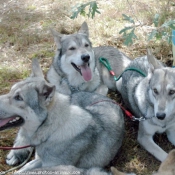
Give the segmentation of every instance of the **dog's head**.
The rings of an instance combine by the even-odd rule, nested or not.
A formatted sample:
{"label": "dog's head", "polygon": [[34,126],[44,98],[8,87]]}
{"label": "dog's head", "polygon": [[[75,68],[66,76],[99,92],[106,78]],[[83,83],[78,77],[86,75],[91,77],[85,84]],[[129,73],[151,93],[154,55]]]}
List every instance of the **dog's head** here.
{"label": "dog's head", "polygon": [[147,56],[150,63],[150,68],[149,72],[150,72],[148,76],[150,76],[149,89],[149,96],[154,106],[154,111],[155,117],[156,117],[160,120],[171,120],[172,118],[175,114],[174,105],[175,107],[175,78],[174,80],[175,74],[175,68],[165,67],[150,53],[152,52],[149,51]]}
{"label": "dog's head", "polygon": [[38,62],[36,59],[33,59],[32,65],[33,72],[31,76],[25,80],[17,83],[13,85],[9,93],[4,95],[0,95],[0,130],[23,125],[23,127],[27,126],[29,128],[34,131],[46,118],[47,116],[47,108],[51,102],[54,96],[55,90],[55,86],[52,85],[46,82],[45,80]]}
{"label": "dog's head", "polygon": [[75,78],[75,79],[81,77],[85,81],[90,81],[92,78],[95,65],[94,55],[89,37],[89,33],[87,24],[84,22],[81,27],[79,31],[76,33],[68,35],[63,35],[53,30],[51,30],[55,40],[57,47],[57,52],[56,56],[58,59],[57,61],[61,68],[64,73],[69,77],[71,76]]}

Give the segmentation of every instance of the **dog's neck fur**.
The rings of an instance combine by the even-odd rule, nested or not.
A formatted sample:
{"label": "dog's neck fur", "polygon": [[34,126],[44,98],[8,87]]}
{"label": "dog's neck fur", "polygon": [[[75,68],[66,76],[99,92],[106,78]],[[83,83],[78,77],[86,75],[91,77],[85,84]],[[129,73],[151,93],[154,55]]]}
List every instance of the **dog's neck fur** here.
{"label": "dog's neck fur", "polygon": [[[47,108],[47,117],[43,123],[38,127],[37,131],[36,131],[31,139],[31,145],[37,146],[46,141],[50,135],[53,135],[50,133],[56,132],[52,130],[52,128],[56,128],[60,127],[62,123],[64,123],[65,120],[67,120],[67,115],[68,117],[70,112],[69,105],[69,97],[65,95],[63,95],[59,93],[55,93],[55,96],[54,96],[52,101]],[[59,115],[61,115],[62,110],[66,107],[67,110],[66,110],[68,114],[63,117],[59,117]],[[53,123],[53,121],[59,121],[54,118],[58,117],[60,118],[59,123]],[[44,135],[42,134],[47,127],[49,127],[49,128],[46,134]],[[58,126],[56,127],[50,127],[51,124],[53,125],[54,124]],[[42,138],[41,139],[41,134],[44,137]],[[52,109],[57,109],[56,111]],[[40,138],[40,140],[37,139]],[[59,110],[59,114],[58,112]]]}
{"label": "dog's neck fur", "polygon": [[[66,76],[62,70],[61,67],[61,49],[57,51],[55,56],[54,57],[53,62],[55,63],[52,64],[55,70],[58,74],[59,75],[62,77]],[[57,59],[58,57],[58,61]]]}
{"label": "dog's neck fur", "polygon": [[[52,102],[51,103],[48,107],[47,109],[48,115],[46,119],[43,124],[39,127],[31,139],[31,145],[38,146],[43,143],[45,142],[52,137],[53,133],[54,133],[58,136],[57,143],[67,140],[73,136],[79,134],[76,132],[81,132],[81,128],[83,129],[86,125],[90,124],[87,122],[91,120],[91,118],[87,112],[86,114],[83,110],[84,116],[80,115],[82,113],[82,109],[74,105],[70,105],[70,96],[67,96],[56,92]],[[56,130],[52,130],[52,128],[56,128]],[[65,134],[65,130],[66,128],[67,132]],[[78,130],[75,128],[79,127],[79,129]],[[52,122],[54,121],[59,121],[57,122]],[[86,120],[86,122],[82,121]],[[74,125],[71,124],[74,123]],[[53,126],[53,125],[55,125],[57,126]],[[45,135],[42,134],[45,133]],[[37,139],[40,138],[40,140]]]}

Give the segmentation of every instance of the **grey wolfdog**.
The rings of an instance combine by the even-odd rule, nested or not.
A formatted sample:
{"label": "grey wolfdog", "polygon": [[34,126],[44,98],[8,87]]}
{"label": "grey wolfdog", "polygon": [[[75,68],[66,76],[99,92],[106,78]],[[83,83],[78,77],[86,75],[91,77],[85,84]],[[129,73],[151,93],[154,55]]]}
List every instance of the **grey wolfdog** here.
{"label": "grey wolfdog", "polygon": [[116,84],[113,78],[110,74],[108,70],[99,62],[99,58],[103,57],[108,59],[114,72],[115,72],[116,76],[120,75],[125,68],[131,61],[127,56],[115,48],[107,46],[100,47],[96,47],[92,48],[92,45],[89,39],[89,32],[88,27],[85,21],[78,32],[73,34],[67,35],[63,35],[53,30],[52,31],[53,36],[57,46],[57,50],[51,66],[49,72],[48,70],[47,78],[52,84],[56,85],[56,90],[64,94],[71,94],[72,92],[79,91],[97,92],[103,95],[106,95],[109,89],[116,91]]}
{"label": "grey wolfdog", "polygon": [[[0,130],[15,126],[20,126],[20,128],[14,146],[30,145],[35,147],[36,153],[35,159],[26,164],[19,172],[27,171],[38,168],[48,167],[52,167],[60,165],[72,165],[78,168],[82,168],[103,167],[109,164],[116,154],[121,146],[124,132],[124,123],[123,114],[119,106],[115,104],[112,100],[107,97],[98,94],[86,92],[79,92],[69,96],[64,95],[57,92],[55,86],[45,81],[42,71],[37,60],[33,58],[32,66],[33,72],[31,76],[25,80],[17,83],[13,86],[8,94],[2,95],[0,97]],[[7,163],[12,164],[20,162],[24,157],[25,149],[21,152],[12,150],[7,157]]]}
{"label": "grey wolfdog", "polygon": [[166,67],[155,58],[152,54],[150,50],[148,50],[147,56],[135,59],[127,68],[135,68],[140,70],[148,76],[144,77],[139,73],[134,71],[126,71],[122,76],[122,78],[117,84],[118,89],[121,94],[124,101],[128,107],[134,114],[137,118],[144,117],[145,121],[139,121],[138,141],[145,149],[159,160],[164,161],[168,154],[162,149],[154,142],[153,137],[155,133],[161,133],[165,132],[170,142],[175,146],[175,77],[175,68]]}

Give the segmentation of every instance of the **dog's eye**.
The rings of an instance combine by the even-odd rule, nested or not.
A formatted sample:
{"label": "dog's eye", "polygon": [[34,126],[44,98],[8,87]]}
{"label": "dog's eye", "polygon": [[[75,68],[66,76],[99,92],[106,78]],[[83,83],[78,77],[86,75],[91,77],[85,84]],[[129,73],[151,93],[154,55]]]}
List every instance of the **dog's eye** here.
{"label": "dog's eye", "polygon": [[171,95],[175,94],[175,90],[170,90],[169,93],[169,95]]}
{"label": "dog's eye", "polygon": [[77,48],[73,47],[70,47],[69,50],[75,50]]}
{"label": "dog's eye", "polygon": [[156,94],[158,94],[158,90],[155,88],[154,87],[153,92]]}
{"label": "dog's eye", "polygon": [[85,44],[85,47],[89,47],[89,44]]}
{"label": "dog's eye", "polygon": [[23,101],[23,99],[19,94],[15,96],[14,99],[18,101]]}

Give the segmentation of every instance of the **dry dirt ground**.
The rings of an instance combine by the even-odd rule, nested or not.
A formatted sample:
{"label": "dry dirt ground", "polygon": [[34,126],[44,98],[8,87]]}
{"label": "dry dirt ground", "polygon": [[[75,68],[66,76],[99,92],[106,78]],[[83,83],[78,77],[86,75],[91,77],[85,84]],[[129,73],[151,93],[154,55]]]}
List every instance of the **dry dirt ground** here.
{"label": "dry dirt ground", "polygon": [[[170,65],[172,64],[172,54],[171,47],[172,46],[161,40],[157,41],[147,41],[146,37],[150,29],[151,21],[155,13],[170,13],[175,10],[174,7],[169,7],[166,0],[146,0],[140,1],[124,0],[97,0],[101,14],[97,15],[94,19],[89,19],[86,17],[78,16],[78,18],[74,20],[70,19],[72,7],[79,3],[86,2],[88,1],[66,0],[32,0],[0,0],[0,94],[8,92],[12,84],[25,78],[30,74],[31,59],[35,57],[39,58],[43,70],[47,72],[48,68],[51,63],[55,49],[55,45],[52,37],[49,31],[49,28],[53,28],[62,33],[67,34],[77,31],[81,24],[85,21],[88,23],[90,31],[90,36],[93,46],[105,45],[109,45],[117,47],[127,55],[132,58],[145,55],[147,46],[152,47],[152,48],[156,57]],[[131,121],[126,116],[126,132],[124,141],[121,149],[109,166],[116,166],[119,170],[129,172],[134,172],[141,175],[148,175],[157,170],[160,163],[154,157],[149,154],[136,142],[138,123]],[[146,25],[137,28],[138,41],[137,39],[132,46],[124,46],[122,37],[119,35],[119,31],[128,24],[122,20],[122,14],[130,15],[134,17],[134,20],[143,22]],[[9,146],[13,145],[13,142],[18,129],[11,129],[0,133],[0,146]],[[160,146],[168,152],[174,147],[168,141],[165,135],[156,135],[155,140]],[[6,165],[5,160],[8,151],[0,150],[0,172],[7,170],[12,167]],[[112,92],[108,95],[118,101],[121,98],[115,93]]]}

